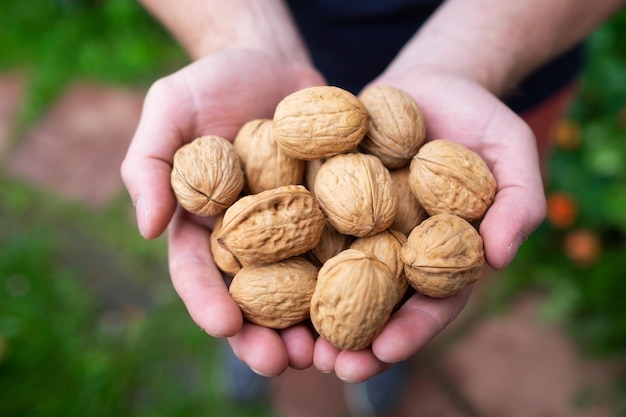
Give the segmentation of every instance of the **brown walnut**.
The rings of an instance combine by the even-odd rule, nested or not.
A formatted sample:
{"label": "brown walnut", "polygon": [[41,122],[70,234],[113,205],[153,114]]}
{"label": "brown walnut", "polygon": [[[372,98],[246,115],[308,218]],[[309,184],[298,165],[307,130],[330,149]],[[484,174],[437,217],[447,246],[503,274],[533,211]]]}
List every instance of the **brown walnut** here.
{"label": "brown walnut", "polygon": [[234,276],[229,288],[229,293],[239,306],[245,318],[253,323],[270,328],[283,329],[298,323],[308,318],[310,311],[310,301],[315,288],[318,268],[308,261],[301,257],[295,257],[272,263],[261,265],[252,265],[244,267]]}
{"label": "brown walnut", "polygon": [[451,141],[439,139],[424,144],[414,157],[410,165],[410,174],[409,181],[411,189],[422,206],[431,215],[446,213],[455,214],[471,222],[481,219],[494,200],[496,191],[496,180],[483,159],[476,153],[462,145]]}
{"label": "brown walnut", "polygon": [[218,243],[233,255],[242,266],[273,262],[302,254],[317,246],[325,224],[325,218],[315,198],[302,185],[287,185],[255,194],[242,197],[226,210],[221,228],[217,236]]}
{"label": "brown walnut", "polygon": [[455,294],[463,288],[479,279],[485,261],[482,238],[472,225],[460,217],[450,214],[437,214],[425,220],[411,232],[406,243],[402,248],[401,255],[405,265],[406,276],[409,283],[419,293],[436,298],[447,297]]}
{"label": "brown walnut", "polygon": [[400,232],[390,229],[386,230],[371,236],[358,238],[350,245],[350,249],[356,249],[374,257],[382,262],[388,267],[392,274],[393,279],[397,292],[397,298],[396,303],[399,303],[403,298],[409,286],[405,274],[403,261],[400,254],[402,247],[407,240],[406,236]]}
{"label": "brown walnut", "polygon": [[314,183],[314,193],[319,202],[320,206],[330,223],[341,233],[361,237],[375,234],[388,228],[392,223],[396,215],[398,199],[388,170],[375,156],[361,153],[349,153],[335,156],[326,160],[319,169]]}
{"label": "brown walnut", "polygon": [[320,336],[339,349],[358,350],[368,347],[382,330],[388,321],[396,302],[397,295],[391,272],[387,266],[374,257],[354,249],[347,249],[326,262],[319,271],[317,284],[311,300],[311,322]]}
{"label": "brown walnut", "polygon": [[397,168],[407,165],[423,143],[426,135],[426,127],[423,114],[415,99],[404,91],[391,86],[374,86],[366,89],[360,94],[359,98],[369,113],[370,119],[368,132],[359,144],[359,148],[364,152],[377,156],[387,168]]}
{"label": "brown walnut", "polygon": [[171,173],[171,185],[178,201],[182,207],[191,213],[205,217],[221,213],[236,200],[244,185],[244,178],[239,159],[232,144],[227,140],[218,136],[203,136],[196,139],[178,149],[174,156],[173,165]]}
{"label": "brown walnut", "polygon": [[307,88],[294,92],[286,97],[277,105],[273,118],[273,128],[274,138],[280,147],[293,158],[307,160],[323,158],[349,151],[357,146],[364,136],[368,128],[369,114],[358,98],[348,91],[332,86],[317,86]]}
{"label": "brown walnut", "polygon": [[257,193],[284,185],[298,184],[302,182],[305,162],[301,160],[290,157],[278,146],[274,140],[272,129],[272,119],[257,119],[248,122],[240,129],[233,143],[235,150],[239,156],[244,173],[247,189],[252,193]]}

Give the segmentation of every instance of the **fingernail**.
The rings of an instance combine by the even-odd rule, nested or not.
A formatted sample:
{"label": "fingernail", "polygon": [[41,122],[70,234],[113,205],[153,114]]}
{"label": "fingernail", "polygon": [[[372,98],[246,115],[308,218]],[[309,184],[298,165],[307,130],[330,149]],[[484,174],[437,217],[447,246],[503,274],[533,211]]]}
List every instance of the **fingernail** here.
{"label": "fingernail", "polygon": [[144,238],[146,235],[148,223],[148,211],[146,203],[143,198],[138,198],[135,203],[136,212],[136,216],[139,232]]}
{"label": "fingernail", "polygon": [[505,261],[501,268],[507,267],[513,260],[518,250],[521,245],[526,239],[526,235],[521,232],[519,232],[516,236],[510,243],[507,248],[506,254]]}
{"label": "fingernail", "polygon": [[258,375],[263,376],[261,377],[271,378],[276,376],[278,375],[267,373],[261,372],[251,367],[250,368],[251,370]]}

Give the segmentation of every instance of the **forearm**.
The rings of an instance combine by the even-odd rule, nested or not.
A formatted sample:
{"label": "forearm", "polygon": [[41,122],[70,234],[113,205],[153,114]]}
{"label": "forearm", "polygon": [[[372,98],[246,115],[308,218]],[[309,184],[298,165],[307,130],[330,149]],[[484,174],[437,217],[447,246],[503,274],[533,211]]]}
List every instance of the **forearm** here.
{"label": "forearm", "polygon": [[603,22],[623,4],[625,0],[605,0],[594,2],[586,0],[534,0],[512,1],[490,0],[447,0],[424,27],[410,41],[389,68],[387,73],[393,76],[404,76],[430,70],[456,73],[475,80],[496,95],[502,95],[514,88],[516,84],[532,71],[578,42]]}
{"label": "forearm", "polygon": [[281,0],[204,0],[141,0],[142,4],[166,27],[185,49],[192,58],[198,58],[226,48],[236,48],[260,50],[292,62],[309,64],[309,57],[288,10]]}

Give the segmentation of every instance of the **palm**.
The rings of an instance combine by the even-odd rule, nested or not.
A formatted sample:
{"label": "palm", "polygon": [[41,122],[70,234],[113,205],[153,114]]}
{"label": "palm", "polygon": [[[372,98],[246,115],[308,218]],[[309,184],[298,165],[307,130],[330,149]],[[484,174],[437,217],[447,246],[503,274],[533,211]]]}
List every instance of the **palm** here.
{"label": "palm", "polygon": [[[494,174],[498,183],[496,199],[481,223],[480,230],[484,242],[487,261],[493,268],[503,268],[510,262],[523,238],[534,230],[543,217],[545,209],[545,202],[534,137],[527,125],[487,91],[468,80],[448,75],[435,74],[421,77],[418,83],[405,84],[403,80],[381,78],[375,83],[393,85],[412,94],[424,112],[427,126],[427,140],[438,139],[448,139],[464,144],[482,156]],[[387,365],[407,358],[415,353],[459,314],[472,290],[467,288],[460,293],[446,299],[432,299],[415,293],[391,318],[386,327],[373,343],[372,348],[356,352],[340,351],[321,339],[316,340],[315,363],[318,368],[335,372],[341,377],[352,380],[364,380],[384,369]]]}

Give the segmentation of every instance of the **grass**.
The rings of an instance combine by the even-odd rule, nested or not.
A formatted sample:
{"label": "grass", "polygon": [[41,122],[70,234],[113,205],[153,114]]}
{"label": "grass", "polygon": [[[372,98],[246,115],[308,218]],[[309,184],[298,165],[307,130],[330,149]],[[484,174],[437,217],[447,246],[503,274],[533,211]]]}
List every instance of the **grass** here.
{"label": "grass", "polygon": [[[168,281],[165,241],[146,242],[139,238],[125,198],[100,212],[91,211],[0,176],[0,415],[8,417],[30,415],[80,417],[120,415],[129,416],[268,416],[267,409],[242,407],[227,403],[219,394],[218,344],[195,327]],[[622,360],[626,337],[626,282],[622,277],[626,266],[626,130],[626,32],[626,13],[621,13],[594,34],[590,42],[589,61],[581,83],[581,89],[567,121],[558,130],[547,197],[567,196],[551,206],[550,217],[521,249],[512,267],[506,272],[496,301],[503,304],[516,293],[532,286],[544,290],[548,297],[542,311],[546,319],[566,322],[573,337],[590,356]],[[0,2],[0,17],[2,21],[0,71],[26,71],[29,80],[27,101],[20,120],[22,129],[34,121],[72,80],[84,78],[122,85],[147,87],[154,80],[185,64],[187,59],[173,40],[134,2],[127,0]],[[616,415],[626,415],[626,376],[615,380]]]}

